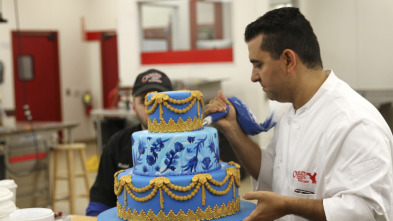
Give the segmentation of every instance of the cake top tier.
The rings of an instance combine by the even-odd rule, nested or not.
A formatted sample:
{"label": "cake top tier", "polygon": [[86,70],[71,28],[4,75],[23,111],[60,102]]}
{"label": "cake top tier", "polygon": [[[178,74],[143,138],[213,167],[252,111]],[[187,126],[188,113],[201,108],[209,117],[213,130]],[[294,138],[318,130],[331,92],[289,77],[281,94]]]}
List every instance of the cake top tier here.
{"label": "cake top tier", "polygon": [[192,91],[177,91],[159,92],[161,93],[154,92],[147,94],[145,101],[146,111],[148,115],[147,123],[148,123],[148,132],[158,132],[162,133],[171,132],[180,132],[197,130],[202,128],[202,122],[203,94],[199,91],[196,90]]}

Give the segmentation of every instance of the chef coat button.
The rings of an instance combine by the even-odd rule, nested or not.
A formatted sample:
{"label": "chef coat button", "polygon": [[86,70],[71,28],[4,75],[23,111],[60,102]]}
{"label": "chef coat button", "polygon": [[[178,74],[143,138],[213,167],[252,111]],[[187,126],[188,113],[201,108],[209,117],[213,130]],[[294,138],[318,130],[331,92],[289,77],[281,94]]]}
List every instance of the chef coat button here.
{"label": "chef coat button", "polygon": [[300,125],[296,125],[296,129],[299,130],[300,129]]}

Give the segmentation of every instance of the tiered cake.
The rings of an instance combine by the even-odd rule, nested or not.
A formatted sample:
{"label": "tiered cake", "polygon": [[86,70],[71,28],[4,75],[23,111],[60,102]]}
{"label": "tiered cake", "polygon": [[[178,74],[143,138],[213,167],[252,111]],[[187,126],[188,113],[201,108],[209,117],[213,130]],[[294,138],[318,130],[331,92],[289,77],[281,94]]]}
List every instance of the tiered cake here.
{"label": "tiered cake", "polygon": [[240,201],[238,190],[240,183],[240,166],[235,163],[220,163],[217,131],[214,127],[202,127],[202,120],[203,94],[198,91],[172,91],[174,92],[150,93],[146,96],[145,104],[148,115],[148,130],[137,132],[132,135],[132,150],[134,167],[126,170],[120,171],[115,174],[115,193],[118,197],[117,208],[118,217],[125,220],[209,220],[227,216],[234,214],[240,210]]}

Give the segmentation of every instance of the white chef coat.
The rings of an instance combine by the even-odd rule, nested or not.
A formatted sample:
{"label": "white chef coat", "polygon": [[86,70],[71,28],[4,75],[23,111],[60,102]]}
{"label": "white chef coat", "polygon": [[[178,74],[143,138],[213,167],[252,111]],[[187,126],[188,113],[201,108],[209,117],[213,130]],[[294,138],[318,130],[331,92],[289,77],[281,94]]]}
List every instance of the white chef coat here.
{"label": "white chef coat", "polygon": [[[262,149],[262,158],[260,172],[255,190],[271,190],[281,195],[312,199],[322,199],[327,221],[393,220],[392,210],[393,206],[392,146],[393,142],[392,134],[387,124],[376,108],[345,83],[336,77],[333,71],[326,71],[329,75],[327,79],[309,102],[297,110],[291,107],[277,123],[273,137],[266,148]],[[306,220],[298,216],[288,215],[278,220]]]}

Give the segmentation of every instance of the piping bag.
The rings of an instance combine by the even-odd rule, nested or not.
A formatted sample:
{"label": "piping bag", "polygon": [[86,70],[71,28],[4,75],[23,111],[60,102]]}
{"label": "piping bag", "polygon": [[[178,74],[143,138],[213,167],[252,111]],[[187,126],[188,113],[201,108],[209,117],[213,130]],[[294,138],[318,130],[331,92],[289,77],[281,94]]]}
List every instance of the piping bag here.
{"label": "piping bag", "polygon": [[[275,126],[277,121],[283,114],[288,108],[278,108],[277,109],[278,105],[274,105],[274,103],[270,101],[270,112],[269,114],[263,123],[258,123],[256,117],[246,105],[239,99],[235,97],[231,97],[227,98],[236,109],[237,117],[237,121],[244,132],[249,135],[256,135],[262,132],[266,132]],[[216,112],[209,115],[203,120],[203,126],[206,126],[226,116],[229,109],[228,104],[226,110],[221,112]],[[281,112],[276,110],[281,109]]]}

